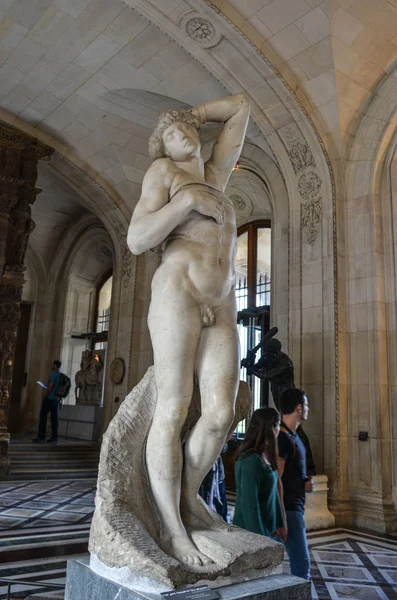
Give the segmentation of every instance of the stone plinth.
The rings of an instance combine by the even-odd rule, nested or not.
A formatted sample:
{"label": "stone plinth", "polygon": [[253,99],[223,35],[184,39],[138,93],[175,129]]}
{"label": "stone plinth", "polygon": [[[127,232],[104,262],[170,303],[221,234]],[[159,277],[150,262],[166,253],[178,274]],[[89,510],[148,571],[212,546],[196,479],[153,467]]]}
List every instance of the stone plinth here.
{"label": "stone plinth", "polygon": [[[65,600],[116,600],[162,600],[158,592],[138,592],[99,575],[92,570],[84,560],[73,560],[68,562]],[[267,577],[251,580],[240,583],[218,587],[216,589],[220,600],[236,600],[249,597],[253,600],[311,600],[311,582],[289,575],[279,574]],[[217,582],[211,582],[210,587],[214,588]]]}
{"label": "stone plinth", "polygon": [[305,519],[307,530],[313,530],[331,528],[335,526],[335,518],[328,508],[328,477],[325,475],[318,475],[313,478],[313,492],[306,495]]}
{"label": "stone plinth", "polygon": [[70,405],[64,404],[59,414],[59,435],[64,437],[89,441],[97,441],[101,434],[101,429],[103,414],[103,408],[98,406]]}

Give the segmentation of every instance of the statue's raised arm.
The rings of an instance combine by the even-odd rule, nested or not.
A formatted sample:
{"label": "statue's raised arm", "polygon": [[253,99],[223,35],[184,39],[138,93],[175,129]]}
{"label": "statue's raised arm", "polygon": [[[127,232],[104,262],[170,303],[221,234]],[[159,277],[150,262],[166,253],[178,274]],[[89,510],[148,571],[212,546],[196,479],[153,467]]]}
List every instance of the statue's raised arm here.
{"label": "statue's raised arm", "polygon": [[236,164],[240,155],[244,141],[250,112],[249,105],[249,101],[245,93],[210,101],[193,108],[191,112],[199,118],[201,124],[212,122],[217,122],[226,123],[214,145],[210,159],[206,164],[206,180],[215,178],[220,189],[224,190],[232,171]]}

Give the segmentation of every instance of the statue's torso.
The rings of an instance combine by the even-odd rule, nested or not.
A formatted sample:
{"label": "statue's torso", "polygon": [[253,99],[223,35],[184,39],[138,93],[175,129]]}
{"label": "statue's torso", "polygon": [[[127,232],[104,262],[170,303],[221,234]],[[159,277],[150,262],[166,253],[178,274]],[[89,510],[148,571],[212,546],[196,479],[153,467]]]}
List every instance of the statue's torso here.
{"label": "statue's torso", "polygon": [[183,193],[188,187],[190,193],[200,195],[204,191],[214,197],[214,201],[222,204],[224,208],[224,222],[220,225],[212,218],[192,210],[188,216],[168,237],[161,246],[162,262],[153,280],[153,285],[164,285],[174,274],[179,278],[179,282],[184,284],[200,302],[208,302],[215,306],[229,295],[234,286],[235,278],[235,258],[237,238],[235,213],[231,202],[224,193],[205,182],[199,182],[187,173],[177,174],[171,186],[169,195],[171,203],[178,198],[178,194]]}

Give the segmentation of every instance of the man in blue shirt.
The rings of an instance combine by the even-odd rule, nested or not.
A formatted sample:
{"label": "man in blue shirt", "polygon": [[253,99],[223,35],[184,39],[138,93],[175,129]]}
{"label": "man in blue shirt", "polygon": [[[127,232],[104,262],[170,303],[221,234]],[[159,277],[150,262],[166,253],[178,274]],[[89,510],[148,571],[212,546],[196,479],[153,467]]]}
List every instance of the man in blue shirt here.
{"label": "man in blue shirt", "polygon": [[58,421],[60,400],[56,395],[57,390],[60,386],[61,382],[61,375],[60,371],[61,363],[59,360],[55,360],[52,367],[52,371],[49,377],[45,395],[43,399],[39,420],[39,424],[38,437],[33,440],[34,443],[45,443],[47,417],[50,412],[51,414],[52,437],[46,441],[49,443],[57,444],[58,440]]}
{"label": "man in blue shirt", "polygon": [[306,451],[303,443],[296,431],[300,424],[307,419],[309,410],[308,400],[304,391],[297,388],[289,388],[282,392],[279,399],[281,412],[283,418],[278,439],[279,455],[279,473],[283,486],[284,505],[287,518],[288,537],[285,545],[290,561],[291,574],[306,579],[310,579],[310,559],[306,535],[306,529],[304,517],[305,499],[306,493],[312,492],[313,488],[311,477],[307,477],[306,462]]}

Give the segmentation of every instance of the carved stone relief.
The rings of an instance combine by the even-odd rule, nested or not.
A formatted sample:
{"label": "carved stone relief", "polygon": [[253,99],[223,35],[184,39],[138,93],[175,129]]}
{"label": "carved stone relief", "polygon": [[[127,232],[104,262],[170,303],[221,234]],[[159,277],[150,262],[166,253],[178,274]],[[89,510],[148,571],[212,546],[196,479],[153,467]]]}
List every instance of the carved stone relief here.
{"label": "carved stone relief", "polygon": [[125,229],[118,225],[115,229],[116,234],[120,244],[121,255],[122,259],[122,276],[123,286],[127,288],[132,272],[132,255],[127,245],[126,241],[127,237],[127,233]]}
{"label": "carved stone relief", "polygon": [[235,193],[230,195],[230,199],[232,202],[236,210],[243,211],[246,209],[247,205],[245,201],[241,195]]}
{"label": "carved stone relief", "polygon": [[207,49],[216,46],[221,39],[222,35],[217,30],[211,21],[197,13],[193,12],[190,12],[183,16],[179,25],[185,31],[189,37],[201,46]]}
{"label": "carved stone relief", "polygon": [[322,199],[319,194],[322,181],[316,173],[310,170],[309,172],[301,175],[298,185],[298,190],[303,199],[301,206],[301,227],[306,230],[308,242],[312,244],[316,239],[318,231],[317,227],[321,221],[322,215]]}
{"label": "carved stone relief", "polygon": [[285,127],[279,130],[280,135],[288,154],[295,172],[296,174],[309,167],[317,167],[312,153],[302,133],[296,124],[293,124]]}
{"label": "carved stone relief", "polygon": [[9,221],[7,240],[6,256],[5,267],[7,271],[16,271],[21,272],[25,271],[24,260],[27,246],[30,234],[33,230],[35,226],[34,222],[31,218],[31,209],[28,201],[22,198],[11,211]]}
{"label": "carved stone relief", "polygon": [[17,202],[18,198],[15,194],[7,193],[8,192],[1,193],[0,191],[0,216],[3,215],[1,214],[6,215],[8,220],[10,211],[14,207]]}
{"label": "carved stone relief", "polygon": [[25,255],[29,236],[34,227],[30,207],[40,190],[35,188],[38,160],[50,155],[52,150],[34,138],[0,121],[0,474],[4,475],[8,469],[8,449],[7,418],[14,364],[17,332],[20,315],[20,305],[24,280],[23,276]]}
{"label": "carved stone relief", "polygon": [[307,242],[312,245],[316,241],[322,217],[322,199],[320,195],[322,180],[313,169],[316,165],[313,155],[302,133],[296,124],[286,127],[280,130],[280,135],[285,146],[292,164],[295,174],[300,174],[298,182],[298,191],[302,199],[301,204],[301,228],[306,232]]}

